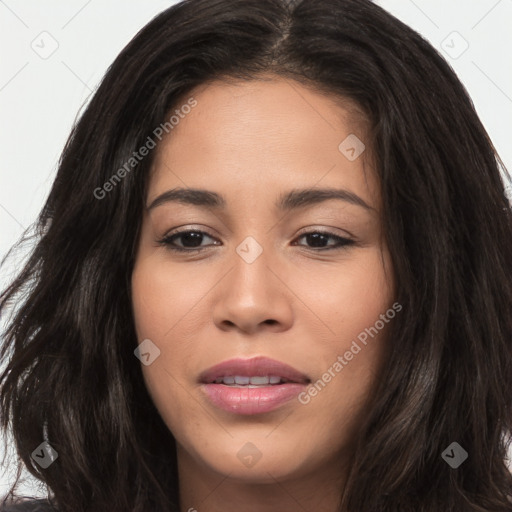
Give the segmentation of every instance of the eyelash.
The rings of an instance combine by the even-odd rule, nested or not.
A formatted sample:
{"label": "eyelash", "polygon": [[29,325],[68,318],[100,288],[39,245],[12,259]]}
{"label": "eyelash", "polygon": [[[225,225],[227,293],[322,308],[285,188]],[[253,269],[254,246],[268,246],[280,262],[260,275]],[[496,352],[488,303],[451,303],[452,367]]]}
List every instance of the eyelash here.
{"label": "eyelash", "polygon": [[[178,231],[164,236],[164,237],[157,241],[158,244],[166,247],[166,249],[176,252],[185,253],[198,253],[212,246],[207,246],[196,248],[184,248],[174,245],[172,241],[175,238],[179,238],[179,236],[190,233],[196,233],[213,238],[215,238],[205,232],[200,230],[188,230]],[[312,234],[320,234],[337,240],[339,242],[335,246],[320,248],[309,248],[314,252],[318,252],[334,250],[341,250],[356,243],[354,241],[326,231],[318,230],[314,230],[309,232],[303,233],[298,237],[299,239]]]}

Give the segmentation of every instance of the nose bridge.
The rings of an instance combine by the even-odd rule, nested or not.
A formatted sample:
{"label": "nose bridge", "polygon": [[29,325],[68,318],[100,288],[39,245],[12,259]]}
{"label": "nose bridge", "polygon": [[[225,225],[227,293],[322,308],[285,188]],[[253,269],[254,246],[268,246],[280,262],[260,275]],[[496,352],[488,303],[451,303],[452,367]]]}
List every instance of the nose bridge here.
{"label": "nose bridge", "polygon": [[[263,243],[258,242],[255,236],[248,235],[235,248],[236,257],[234,259],[234,263],[233,276],[238,282],[237,286],[241,286],[240,294],[250,293],[251,295],[255,293],[266,293],[267,288],[273,286],[269,281],[273,278],[272,274],[269,270],[268,265],[271,258],[269,243],[264,247]],[[263,242],[262,237],[259,235],[260,240]]]}
{"label": "nose bridge", "polygon": [[235,250],[239,257],[248,265],[252,265],[256,260],[261,259],[263,252],[268,252],[269,248],[267,243],[265,251],[262,244],[260,244],[256,238],[252,236],[247,236],[238,245]]}
{"label": "nose bridge", "polygon": [[218,290],[215,299],[213,316],[215,324],[223,330],[233,326],[247,333],[254,332],[264,325],[271,326],[272,330],[282,330],[290,328],[293,320],[292,302],[287,298],[285,288],[281,280],[276,277],[274,268],[276,259],[272,253],[272,247],[267,248],[253,236],[247,236],[235,247],[235,253],[228,263],[231,269],[226,276],[226,280]]}

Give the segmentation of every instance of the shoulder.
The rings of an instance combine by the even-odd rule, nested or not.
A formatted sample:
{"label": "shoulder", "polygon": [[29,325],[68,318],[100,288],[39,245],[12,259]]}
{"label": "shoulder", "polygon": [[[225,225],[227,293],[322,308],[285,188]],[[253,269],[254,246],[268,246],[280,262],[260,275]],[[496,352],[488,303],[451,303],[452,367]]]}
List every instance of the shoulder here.
{"label": "shoulder", "polygon": [[0,505],[0,512],[58,512],[56,508],[51,505],[46,499],[31,499],[33,500],[28,500],[14,504],[10,504]]}

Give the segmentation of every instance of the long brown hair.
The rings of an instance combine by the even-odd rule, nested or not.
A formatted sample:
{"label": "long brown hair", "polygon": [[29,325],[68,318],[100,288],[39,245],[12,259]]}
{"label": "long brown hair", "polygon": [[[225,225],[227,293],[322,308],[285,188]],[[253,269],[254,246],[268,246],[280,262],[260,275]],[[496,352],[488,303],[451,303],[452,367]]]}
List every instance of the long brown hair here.
{"label": "long brown hair", "polygon": [[[382,373],[369,416],[360,431],[348,481],[340,493],[341,510],[353,512],[387,512],[494,511],[511,510],[512,477],[504,462],[512,424],[512,212],[505,195],[499,160],[465,90],[449,66],[421,36],[368,0],[186,0],[164,11],[139,32],[115,60],[69,137],[49,196],[35,226],[36,245],[24,268],[0,298],[2,315],[13,301],[18,307],[3,336],[1,356],[8,363],[0,379],[1,427],[12,430],[20,463],[47,486],[62,512],[179,510],[175,440],[163,422],[145,389],[139,361],[132,355],[137,343],[132,317],[130,279],[141,221],[145,188],[153,152],[139,162],[100,198],[98,192],[167,118],[179,99],[194,87],[220,77],[254,80],[265,71],[356,102],[371,124],[370,144],[376,159],[383,200],[385,233],[397,278],[397,300],[404,308],[393,324],[391,353]],[[59,455],[46,470],[33,463],[30,453],[46,439]],[[469,456],[458,468],[451,467],[441,455],[455,441]]]}

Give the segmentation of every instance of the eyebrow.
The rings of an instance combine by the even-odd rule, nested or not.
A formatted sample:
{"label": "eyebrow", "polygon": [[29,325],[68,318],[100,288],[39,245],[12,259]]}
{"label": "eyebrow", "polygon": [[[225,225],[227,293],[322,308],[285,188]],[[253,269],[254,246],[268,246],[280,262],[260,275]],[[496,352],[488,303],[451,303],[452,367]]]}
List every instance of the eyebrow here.
{"label": "eyebrow", "polygon": [[[286,193],[281,194],[278,198],[275,205],[278,210],[283,211],[289,211],[321,203],[325,201],[334,199],[341,200],[368,210],[374,210],[361,197],[354,193],[344,189],[326,188],[315,188],[313,189],[294,189]],[[189,188],[176,188],[167,191],[156,197],[147,208],[148,211],[168,202],[174,202],[216,209],[226,208],[226,201],[223,196],[215,192],[203,189]]]}

